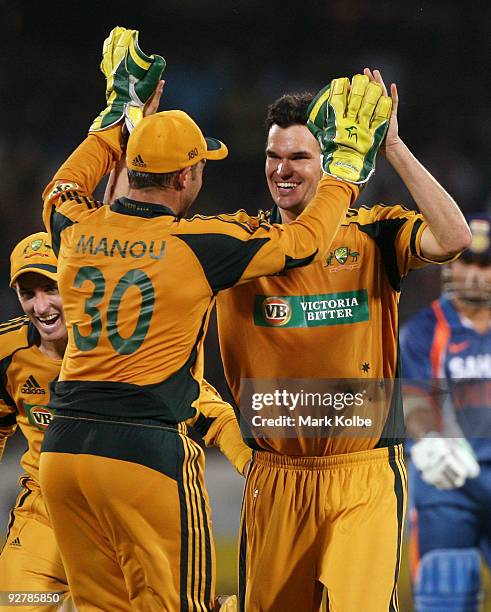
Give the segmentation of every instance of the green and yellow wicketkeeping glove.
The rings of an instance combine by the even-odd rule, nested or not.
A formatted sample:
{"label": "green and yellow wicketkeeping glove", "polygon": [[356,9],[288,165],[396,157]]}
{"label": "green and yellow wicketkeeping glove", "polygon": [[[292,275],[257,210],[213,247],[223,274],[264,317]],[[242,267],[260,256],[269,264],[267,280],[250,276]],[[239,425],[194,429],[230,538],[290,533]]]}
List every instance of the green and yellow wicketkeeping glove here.
{"label": "green and yellow wicketkeeping glove", "polygon": [[370,82],[367,76],[359,74],[353,77],[351,83],[347,77],[335,79],[318,93],[309,106],[307,126],[321,146],[321,164],[325,173],[350,183],[361,184],[367,182],[375,169],[376,154],[387,132],[392,108],[392,99],[383,95],[382,87],[378,83]]}
{"label": "green and yellow wicketkeeping glove", "polygon": [[89,132],[104,130],[118,123],[124,116],[129,132],[143,116],[143,107],[154,91],[160,79],[166,64],[164,58],[159,55],[146,55],[140,48],[138,44],[138,31],[117,26],[111,31],[103,46],[103,55],[100,67],[106,78],[106,94],[107,106],[97,117],[89,128]]}

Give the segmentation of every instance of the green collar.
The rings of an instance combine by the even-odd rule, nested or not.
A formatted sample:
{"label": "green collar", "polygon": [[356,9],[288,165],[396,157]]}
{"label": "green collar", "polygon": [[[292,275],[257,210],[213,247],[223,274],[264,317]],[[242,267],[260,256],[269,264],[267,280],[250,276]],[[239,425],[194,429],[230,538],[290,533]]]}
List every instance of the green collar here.
{"label": "green collar", "polygon": [[168,207],[164,205],[148,203],[134,200],[124,197],[115,200],[110,206],[110,209],[114,212],[127,215],[148,218],[153,218],[163,216],[170,216],[177,217],[175,213]]}

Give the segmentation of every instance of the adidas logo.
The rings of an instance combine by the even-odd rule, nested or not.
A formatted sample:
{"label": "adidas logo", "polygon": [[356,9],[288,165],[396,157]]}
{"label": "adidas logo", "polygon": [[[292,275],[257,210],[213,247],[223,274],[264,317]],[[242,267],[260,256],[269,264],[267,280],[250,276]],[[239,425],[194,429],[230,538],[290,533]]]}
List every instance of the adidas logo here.
{"label": "adidas logo", "polygon": [[146,167],[146,164],[140,154],[139,154],[133,159],[132,163],[133,165],[141,167]]}
{"label": "adidas logo", "polygon": [[10,544],[10,546],[19,547],[21,547],[21,543],[19,537],[15,537]]}
{"label": "adidas logo", "polygon": [[21,392],[27,394],[45,394],[46,392],[39,384],[32,374],[30,375],[22,387]]}

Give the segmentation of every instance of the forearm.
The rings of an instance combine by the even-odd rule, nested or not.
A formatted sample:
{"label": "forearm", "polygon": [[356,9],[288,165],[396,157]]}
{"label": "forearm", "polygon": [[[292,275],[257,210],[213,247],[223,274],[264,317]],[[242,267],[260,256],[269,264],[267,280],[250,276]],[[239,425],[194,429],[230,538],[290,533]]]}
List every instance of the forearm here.
{"label": "forearm", "polygon": [[319,183],[316,194],[306,208],[294,221],[282,227],[286,245],[286,252],[295,259],[307,256],[309,251],[317,250],[316,259],[322,258],[329,248],[336,235],[341,224],[345,219],[349,207],[357,198],[359,191],[358,186],[324,175]]}
{"label": "forearm", "polygon": [[223,400],[215,388],[203,379],[200,392],[199,407],[200,414],[192,423],[198,433],[202,436],[206,446],[215,446],[222,452],[239,473],[243,474],[245,466],[252,459],[252,451],[245,443],[242,438],[238,422],[233,409],[231,405]]}
{"label": "forearm", "polygon": [[60,245],[61,231],[70,225],[78,221],[79,217],[87,210],[94,207],[92,193],[102,177],[109,173],[121,155],[120,142],[120,127],[118,127],[96,134],[90,134],[69,157],[62,165],[46,188],[43,194],[44,205],[43,210],[43,220],[48,231],[51,235],[56,254]]}
{"label": "forearm", "polygon": [[129,187],[126,162],[124,155],[123,155],[111,171],[103,198],[104,203],[111,203],[115,200],[128,194]]}
{"label": "forearm", "polygon": [[419,440],[426,436],[430,432],[438,431],[438,427],[433,414],[425,410],[416,410],[406,418],[406,429],[409,437],[415,440]]}
{"label": "forearm", "polygon": [[406,431],[409,437],[415,440],[419,440],[425,437],[426,434],[433,431],[439,431],[440,425],[438,415],[435,410],[430,401],[421,395],[404,394],[404,410]]}
{"label": "forearm", "polygon": [[245,475],[244,471],[247,464],[252,458],[252,451],[243,441],[235,415],[228,418],[224,417],[220,418],[220,422],[216,422],[210,429],[209,433],[205,438],[206,446],[213,445],[219,449],[240,474]]}
{"label": "forearm", "polygon": [[263,276],[267,276],[281,272],[291,267],[303,266],[323,257],[334,239],[341,224],[345,219],[349,206],[355,201],[359,191],[358,186],[335,179],[326,175],[319,183],[316,194],[305,209],[295,220],[288,224],[260,227],[253,235],[253,240],[263,240],[264,244],[252,262],[245,270],[240,280],[242,282]]}
{"label": "forearm", "polygon": [[53,184],[60,181],[76,182],[78,190],[91,195],[102,177],[109,173],[121,156],[121,150],[119,144],[120,127],[118,126],[104,132],[90,134],[75,150],[62,165],[56,173],[47,188],[47,192]]}
{"label": "forearm", "polygon": [[448,193],[414,156],[402,140],[398,139],[397,143],[386,150],[386,158],[403,181],[425,219],[431,234],[426,231],[422,239],[422,249],[425,256],[443,259],[453,256],[467,247],[470,243],[471,235],[463,214],[454,200]]}

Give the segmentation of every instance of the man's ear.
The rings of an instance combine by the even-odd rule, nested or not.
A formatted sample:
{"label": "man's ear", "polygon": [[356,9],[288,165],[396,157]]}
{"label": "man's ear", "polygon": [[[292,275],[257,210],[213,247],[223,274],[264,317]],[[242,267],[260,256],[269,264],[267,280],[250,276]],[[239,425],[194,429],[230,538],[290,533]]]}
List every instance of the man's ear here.
{"label": "man's ear", "polygon": [[176,184],[177,182],[176,188],[179,190],[183,190],[191,179],[191,167],[189,166],[180,170],[179,175],[178,173]]}

